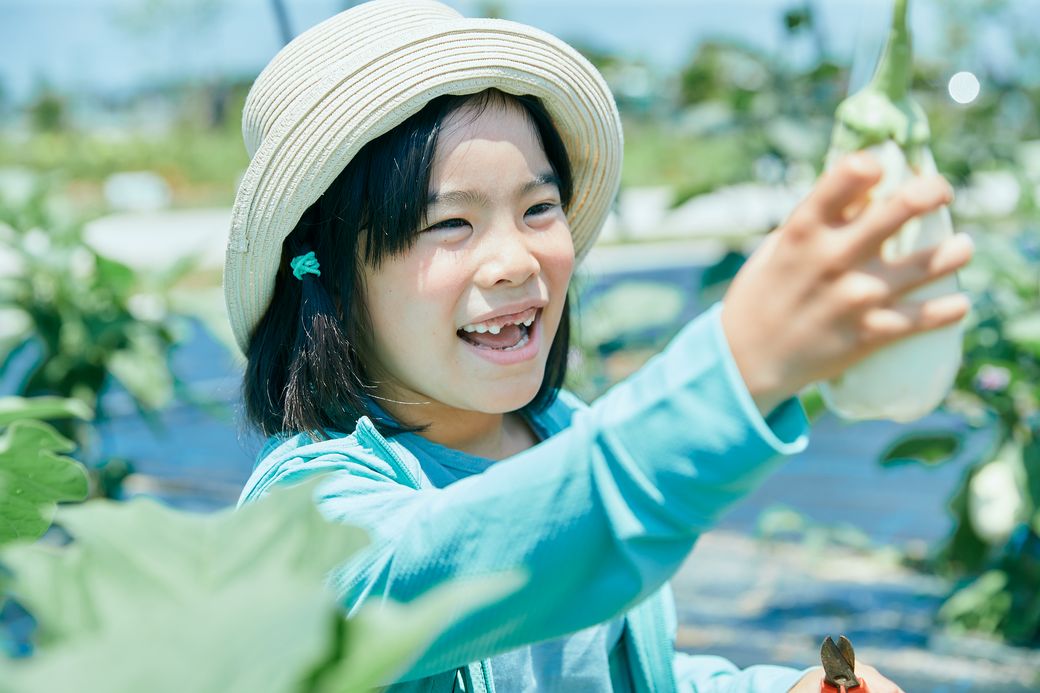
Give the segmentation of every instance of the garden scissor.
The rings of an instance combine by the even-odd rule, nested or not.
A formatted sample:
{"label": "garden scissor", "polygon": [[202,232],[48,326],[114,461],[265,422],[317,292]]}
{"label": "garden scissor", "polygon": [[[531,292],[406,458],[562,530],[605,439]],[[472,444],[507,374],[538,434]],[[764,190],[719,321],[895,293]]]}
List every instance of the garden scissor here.
{"label": "garden scissor", "polygon": [[821,693],[845,693],[855,689],[857,693],[869,693],[865,684],[855,676],[855,655],[850,641],[844,636],[840,636],[837,645],[829,635],[823,642],[821,650],[821,661],[825,674],[821,686]]}

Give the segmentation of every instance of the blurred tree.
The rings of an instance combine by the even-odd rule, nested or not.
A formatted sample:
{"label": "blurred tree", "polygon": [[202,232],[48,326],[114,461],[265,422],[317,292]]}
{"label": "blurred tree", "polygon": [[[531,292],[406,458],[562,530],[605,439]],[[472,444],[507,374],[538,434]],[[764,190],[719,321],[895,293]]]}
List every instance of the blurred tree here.
{"label": "blurred tree", "polygon": [[137,2],[117,4],[112,10],[114,20],[130,33],[136,36],[153,36],[157,33],[173,30],[197,36],[208,28],[214,25],[218,17],[226,8],[227,0],[137,0]]}
{"label": "blurred tree", "polygon": [[67,124],[67,111],[65,99],[60,95],[47,86],[42,86],[26,110],[33,131],[48,133],[63,130]]}
{"label": "blurred tree", "polygon": [[806,0],[801,4],[793,7],[785,12],[783,18],[785,27],[790,35],[795,36],[804,33],[808,33],[814,42],[817,62],[824,60],[829,54],[824,27],[816,19],[818,13],[813,0]]}
{"label": "blurred tree", "polygon": [[[291,28],[288,13],[283,0],[270,0],[272,8],[282,39],[283,45],[288,44],[292,39],[294,35]],[[348,3],[348,7],[352,5],[352,3]]]}
{"label": "blurred tree", "polygon": [[489,18],[494,18],[501,19],[506,18],[508,10],[508,3],[503,0],[483,0],[478,4],[477,16]]}
{"label": "blurred tree", "polygon": [[6,83],[2,77],[0,77],[0,120],[5,116],[10,105],[10,97]]}

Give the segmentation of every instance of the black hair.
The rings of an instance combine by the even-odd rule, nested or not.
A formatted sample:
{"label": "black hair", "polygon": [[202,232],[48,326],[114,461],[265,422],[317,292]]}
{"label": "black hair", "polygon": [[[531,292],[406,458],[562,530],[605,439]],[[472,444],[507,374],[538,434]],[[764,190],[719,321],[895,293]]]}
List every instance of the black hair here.
{"label": "black hair", "polygon": [[[383,435],[419,430],[373,408],[373,375],[366,367],[371,322],[361,295],[364,264],[376,266],[385,258],[408,250],[424,224],[436,143],[446,118],[466,105],[476,116],[494,102],[520,106],[535,128],[550,165],[559,180],[562,207],[567,210],[572,194],[572,174],[564,143],[542,102],[534,96],[514,96],[492,89],[475,94],[439,96],[394,129],[364,145],[285,239],[272,301],[250,337],[243,388],[246,418],[266,436],[304,432],[317,439],[326,439],[329,431],[352,433],[359,417],[368,416]],[[549,351],[541,388],[524,410],[542,411],[553,402],[565,379],[570,336],[568,300],[564,302],[561,322]],[[290,259],[313,250],[321,264],[320,274],[306,274],[298,281],[289,265]]]}

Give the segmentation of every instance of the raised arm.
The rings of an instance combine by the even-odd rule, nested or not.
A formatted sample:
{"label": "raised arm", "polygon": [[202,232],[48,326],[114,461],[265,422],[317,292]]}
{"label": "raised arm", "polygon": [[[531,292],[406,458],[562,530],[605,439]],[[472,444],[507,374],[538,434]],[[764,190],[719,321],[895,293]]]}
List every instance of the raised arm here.
{"label": "raised arm", "polygon": [[807,424],[799,403],[790,399],[764,421],[742,381],[723,337],[718,306],[685,328],[665,351],[633,377],[611,390],[589,409],[576,412],[570,428],[534,448],[441,489],[409,489],[391,467],[362,447],[349,454],[327,452],[309,458],[303,449],[292,452],[249,497],[276,483],[291,483],[318,472],[334,472],[319,488],[319,506],[328,518],[365,527],[373,536],[373,546],[334,574],[333,584],[349,608],[386,597],[405,602],[446,579],[517,570],[525,571],[530,581],[518,593],[465,619],[444,633],[405,678],[412,679],[447,670],[523,645],[564,635],[618,616],[659,588],[681,565],[698,535],[713,524],[721,512],[768,474],[775,456],[803,449]]}

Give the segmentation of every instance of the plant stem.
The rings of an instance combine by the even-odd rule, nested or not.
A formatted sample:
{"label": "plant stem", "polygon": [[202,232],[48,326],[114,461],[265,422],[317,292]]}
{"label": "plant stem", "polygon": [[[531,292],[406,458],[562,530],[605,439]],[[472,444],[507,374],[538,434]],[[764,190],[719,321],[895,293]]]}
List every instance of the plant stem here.
{"label": "plant stem", "polygon": [[891,30],[883,53],[870,85],[886,94],[894,103],[906,98],[910,84],[912,57],[912,41],[907,22],[907,8],[910,0],[895,0]]}

